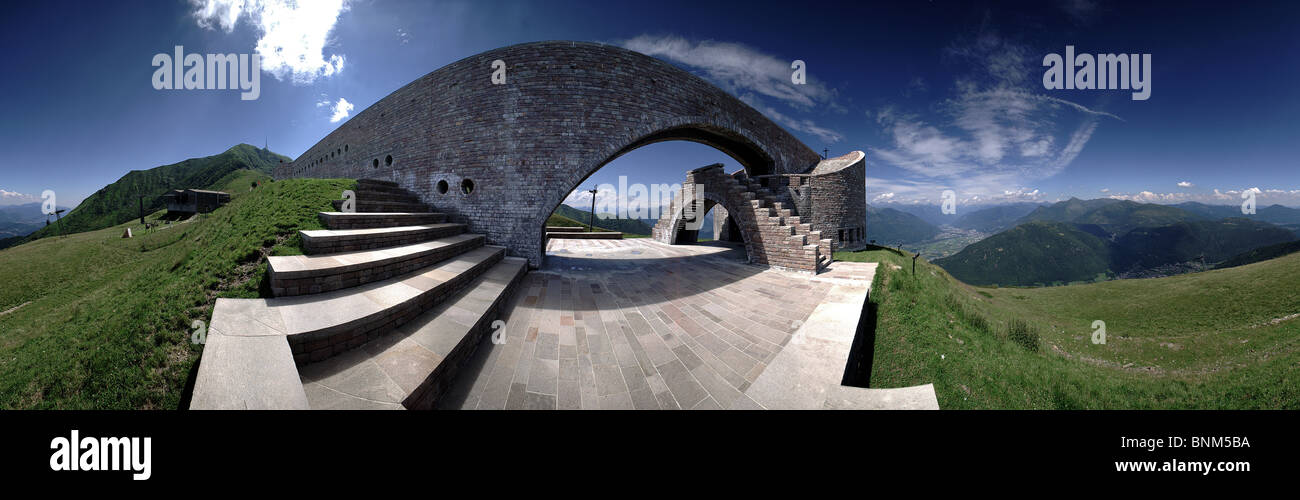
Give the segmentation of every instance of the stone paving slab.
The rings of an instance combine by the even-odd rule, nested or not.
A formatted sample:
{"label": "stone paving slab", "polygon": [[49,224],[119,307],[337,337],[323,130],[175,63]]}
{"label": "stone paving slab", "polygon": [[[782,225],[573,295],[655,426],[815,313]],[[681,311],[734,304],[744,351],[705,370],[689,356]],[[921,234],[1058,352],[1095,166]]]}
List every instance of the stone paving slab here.
{"label": "stone paving slab", "polygon": [[214,324],[209,330],[190,408],[201,409],[308,409],[308,400],[301,383],[286,338],[278,335],[242,336],[227,335],[216,329]]}
{"label": "stone paving slab", "polygon": [[[823,278],[747,265],[743,247],[720,243],[669,245],[645,239],[611,240],[548,240],[545,266],[527,276],[503,311],[505,344],[484,343],[440,404],[442,408],[473,409],[719,409],[891,407],[897,400],[924,407],[924,390],[883,397],[833,389],[827,384],[832,375],[837,388],[875,267],[834,264],[841,274]],[[783,403],[772,395],[781,390],[794,393]]]}

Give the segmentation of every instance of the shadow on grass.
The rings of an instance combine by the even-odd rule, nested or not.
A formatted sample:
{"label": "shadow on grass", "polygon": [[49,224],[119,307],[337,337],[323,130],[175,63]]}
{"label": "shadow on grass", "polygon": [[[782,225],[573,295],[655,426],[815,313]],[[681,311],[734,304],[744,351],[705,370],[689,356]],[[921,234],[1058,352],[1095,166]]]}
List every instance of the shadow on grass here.
{"label": "shadow on grass", "polygon": [[877,306],[868,296],[864,303],[848,358],[841,384],[856,387],[869,388],[874,356],[874,346],[876,338],[877,314]]}
{"label": "shadow on grass", "polygon": [[900,257],[906,257],[910,258],[911,257],[898,249],[890,247],[867,244],[861,251],[886,251],[894,254]]}
{"label": "shadow on grass", "polygon": [[191,404],[194,388],[198,372],[201,363],[202,353],[193,363],[187,377],[179,400],[177,409],[184,410],[188,410]]}

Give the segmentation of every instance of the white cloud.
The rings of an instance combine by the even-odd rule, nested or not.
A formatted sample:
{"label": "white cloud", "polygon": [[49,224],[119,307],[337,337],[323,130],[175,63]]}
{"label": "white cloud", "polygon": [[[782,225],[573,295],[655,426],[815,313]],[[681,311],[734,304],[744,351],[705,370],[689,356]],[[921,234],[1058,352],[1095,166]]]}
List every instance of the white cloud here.
{"label": "white cloud", "polygon": [[1190,188],[1194,186],[1195,185],[1188,181],[1181,181],[1177,183],[1177,186],[1181,188]]}
{"label": "white cloud", "polygon": [[796,85],[791,82],[792,61],[765,54],[742,44],[709,40],[694,42],[678,36],[660,36],[642,35],[623,42],[625,48],[702,70],[713,81],[734,94],[750,91],[794,105],[809,108],[820,103],[831,103],[837,94],[814,78],[815,68],[809,68],[806,84]]}
{"label": "white cloud", "polygon": [[399,27],[396,31],[396,35],[401,45],[405,45],[409,43],[410,39],[410,33]]}
{"label": "white cloud", "polygon": [[10,191],[0,188],[0,205],[6,205],[23,204],[42,201],[42,199],[35,195],[12,191]]}
{"label": "white cloud", "polygon": [[843,135],[830,129],[819,126],[810,119],[797,119],[786,115],[769,106],[764,105],[756,100],[752,95],[741,96],[741,100],[755,108],[774,121],[790,129],[809,134],[821,140],[823,144],[827,145],[839,142],[844,139]]}
{"label": "white cloud", "polygon": [[1186,191],[1162,193],[1146,190],[1135,192],[1111,194],[1108,198],[1148,203],[1173,204],[1187,202],[1197,202],[1215,205],[1238,205],[1243,201],[1242,194],[1246,192],[1254,192],[1257,198],[1257,202],[1261,207],[1273,204],[1278,204],[1294,207],[1300,207],[1300,190],[1291,190],[1271,188],[1267,189],[1253,187],[1244,189],[1213,189],[1209,192],[1190,192]]}
{"label": "white cloud", "polygon": [[330,44],[329,35],[338,21],[339,16],[349,8],[348,0],[317,0],[305,1],[283,0],[189,0],[193,8],[192,14],[199,26],[209,29],[220,29],[230,33],[242,18],[257,30],[260,37],[254,48],[261,58],[262,69],[281,81],[288,79],[297,84],[310,84],[318,78],[330,76],[342,72],[346,58],[340,54],[325,55],[325,47]]}
{"label": "white cloud", "polygon": [[959,203],[964,205],[977,204],[991,204],[1046,200],[1047,193],[1037,188],[1013,184],[1015,180],[1007,177],[995,175],[991,177],[972,177],[941,181],[905,179],[886,179],[875,177],[868,177],[866,183],[868,200],[873,203],[916,204],[938,204],[942,202],[942,193],[946,190],[952,190],[957,194]]}
{"label": "white cloud", "polygon": [[[345,98],[340,98],[332,105],[332,114],[330,120],[331,123],[335,123],[350,116],[350,112],[354,109],[354,105],[346,100]],[[318,107],[321,105],[318,102]]]}
{"label": "white cloud", "polygon": [[1103,188],[1099,190],[1102,193],[1109,193],[1111,190],[1108,188]]}
{"label": "white cloud", "polygon": [[[665,212],[676,195],[676,191],[671,191],[661,198],[657,200],[652,199],[647,189],[644,193],[631,190],[623,200],[619,199],[618,192],[611,185],[601,184],[597,189],[595,204],[596,211],[601,214],[622,211],[630,215],[638,211],[645,215],[655,218]],[[592,193],[583,189],[575,189],[561,203],[589,212],[592,208]]]}

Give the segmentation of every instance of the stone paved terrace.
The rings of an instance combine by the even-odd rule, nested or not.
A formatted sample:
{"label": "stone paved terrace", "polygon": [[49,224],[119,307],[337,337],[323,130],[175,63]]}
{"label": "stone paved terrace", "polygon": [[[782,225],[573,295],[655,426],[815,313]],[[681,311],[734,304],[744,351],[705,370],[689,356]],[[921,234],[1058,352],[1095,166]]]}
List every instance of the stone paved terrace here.
{"label": "stone paved terrace", "polygon": [[451,409],[666,409],[937,408],[932,386],[887,390],[840,386],[857,319],[874,273],[874,264],[836,263],[836,268],[815,277],[745,265],[743,247],[722,243],[673,246],[646,239],[623,240],[552,240],[547,243],[545,267],[528,275],[504,310],[504,344],[485,340],[439,405]]}

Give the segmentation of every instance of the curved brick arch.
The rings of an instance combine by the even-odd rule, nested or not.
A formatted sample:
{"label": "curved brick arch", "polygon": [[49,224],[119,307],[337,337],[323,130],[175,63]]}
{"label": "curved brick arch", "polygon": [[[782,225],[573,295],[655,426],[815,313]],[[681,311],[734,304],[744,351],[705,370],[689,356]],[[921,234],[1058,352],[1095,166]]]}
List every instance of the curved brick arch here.
{"label": "curved brick arch", "polygon": [[[706,202],[699,217],[704,217],[716,206],[720,206],[727,211],[728,217],[745,218],[747,214],[752,215],[742,210],[742,207],[729,201],[727,195],[706,188],[700,197]],[[668,227],[677,228],[683,221],[685,213],[685,205],[672,204]],[[745,231],[743,223],[736,223],[739,229],[739,233],[748,253],[751,243],[751,231]],[[664,234],[664,243],[679,244],[679,238],[683,230],[677,229]]]}
{"label": "curved brick arch", "polygon": [[[819,163],[819,155],[750,106],[700,78],[658,59],[617,47],[583,42],[536,42],[500,48],[465,58],[432,72],[399,89],[351,118],[291,163],[276,170],[276,177],[348,177],[392,180],[418,195],[422,200],[487,237],[491,244],[507,246],[511,254],[527,257],[535,267],[541,263],[543,224],[550,211],[587,177],[614,158],[647,144],[669,140],[688,140],[707,144],[733,157],[755,175],[804,173]],[[468,196],[453,188],[443,195],[435,189],[439,180],[458,187],[463,179],[472,179],[476,187]],[[498,60],[506,62],[506,84],[492,84],[492,62]]]}

